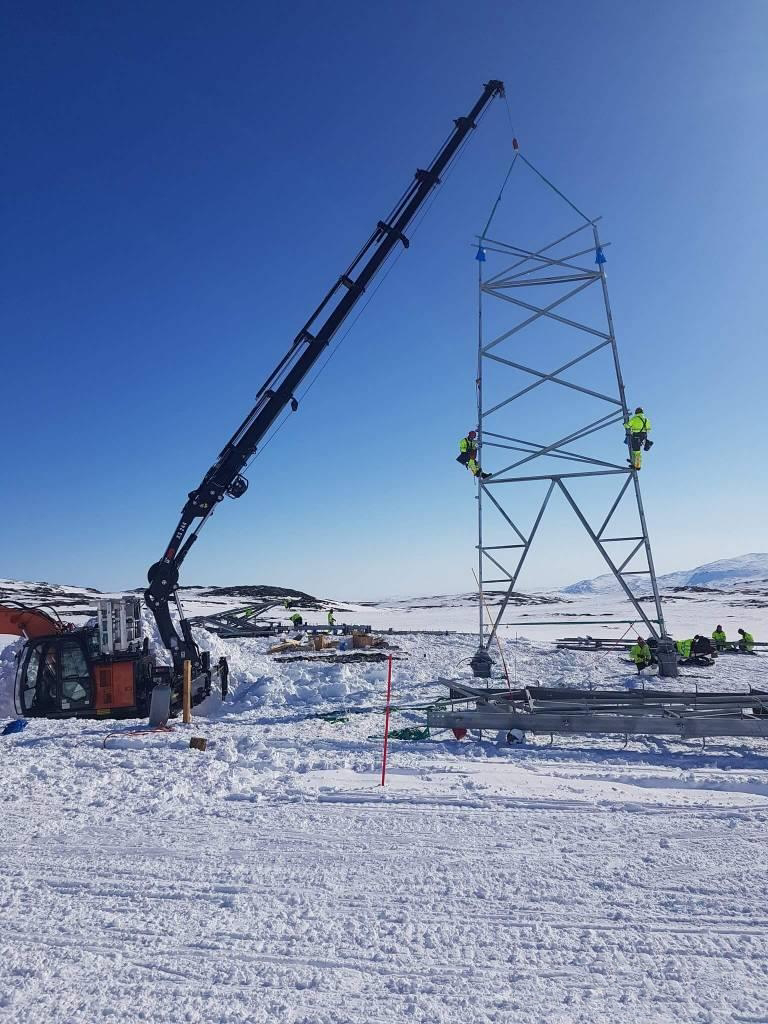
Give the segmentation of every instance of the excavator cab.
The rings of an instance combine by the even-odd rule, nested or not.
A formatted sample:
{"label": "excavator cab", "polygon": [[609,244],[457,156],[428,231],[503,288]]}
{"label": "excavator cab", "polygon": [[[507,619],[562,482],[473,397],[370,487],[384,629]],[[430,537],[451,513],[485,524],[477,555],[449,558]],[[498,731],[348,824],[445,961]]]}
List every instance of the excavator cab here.
{"label": "excavator cab", "polygon": [[25,717],[114,717],[147,714],[152,687],[167,670],[157,668],[142,635],[141,602],[136,598],[100,599],[95,623],[79,629],[72,628],[44,610],[16,606],[0,609],[0,625],[4,630],[24,636],[26,643],[19,656],[16,680],[16,710]]}
{"label": "excavator cab", "polygon": [[88,633],[78,630],[68,634],[43,637],[29,642],[21,657],[17,678],[17,693],[21,714],[28,717],[70,715],[91,711],[94,707],[94,695],[93,677],[90,666],[92,652],[89,648]]}
{"label": "excavator cab", "polygon": [[[132,597],[99,600],[96,620],[83,628],[73,629],[40,609],[13,607],[0,608],[0,630],[24,635],[26,643],[19,657],[16,680],[16,710],[25,717],[145,717],[149,714],[153,689],[159,685],[167,695],[169,713],[174,713],[182,706],[180,683],[170,666],[156,664],[143,633],[140,599]],[[208,654],[201,656],[201,671],[192,679],[191,704],[197,704],[212,691]]]}
{"label": "excavator cab", "polygon": [[139,642],[131,650],[104,652],[100,649],[98,626],[28,640],[19,660],[16,682],[17,711],[25,717],[103,717],[143,716],[147,714],[150,694],[158,673],[145,644]]}

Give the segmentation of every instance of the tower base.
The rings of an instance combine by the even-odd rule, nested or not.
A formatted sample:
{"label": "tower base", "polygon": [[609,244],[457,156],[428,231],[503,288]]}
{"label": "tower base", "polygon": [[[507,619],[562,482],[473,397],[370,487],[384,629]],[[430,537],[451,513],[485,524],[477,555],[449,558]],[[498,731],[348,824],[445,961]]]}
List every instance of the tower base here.
{"label": "tower base", "polygon": [[674,641],[667,637],[661,637],[658,642],[656,652],[659,669],[658,673],[660,677],[674,678],[678,677],[677,651]]}
{"label": "tower base", "polygon": [[470,663],[474,677],[488,679],[491,675],[493,662],[487,650],[481,645],[471,660]]}

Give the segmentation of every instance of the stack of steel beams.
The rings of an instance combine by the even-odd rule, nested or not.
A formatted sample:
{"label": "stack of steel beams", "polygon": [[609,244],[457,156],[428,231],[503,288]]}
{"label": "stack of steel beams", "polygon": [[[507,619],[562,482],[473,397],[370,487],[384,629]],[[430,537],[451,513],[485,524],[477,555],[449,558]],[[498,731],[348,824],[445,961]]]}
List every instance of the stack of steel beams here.
{"label": "stack of steel beams", "polygon": [[667,735],[681,737],[751,736],[768,738],[768,692],[756,690],[742,693],[640,689],[630,690],[596,690],[569,688],[526,687],[515,689],[479,688],[457,680],[440,680],[449,687],[450,699],[427,711],[429,729],[519,730],[536,734],[570,733],[579,734]]}

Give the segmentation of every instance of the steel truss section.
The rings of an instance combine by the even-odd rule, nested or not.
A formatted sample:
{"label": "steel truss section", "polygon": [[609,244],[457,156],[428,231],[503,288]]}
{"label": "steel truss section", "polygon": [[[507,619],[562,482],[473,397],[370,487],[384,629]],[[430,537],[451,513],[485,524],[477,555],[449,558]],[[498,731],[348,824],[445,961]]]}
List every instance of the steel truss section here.
{"label": "steel truss section", "polygon": [[[479,313],[477,380],[478,448],[482,468],[492,470],[492,479],[478,479],[478,565],[480,658],[489,669],[490,645],[502,623],[543,518],[555,493],[564,499],[599,552],[649,636],[662,639],[662,649],[670,651],[637,472],[630,467],[620,440],[622,425],[629,417],[605,274],[605,243],[599,238],[597,221],[589,221],[535,251],[483,236],[478,253]],[[574,429],[557,429],[557,402],[548,403],[554,437],[543,441],[521,438],[513,424],[522,420],[514,405],[524,396],[543,396],[549,385],[586,396],[599,413]],[[574,352],[553,369],[536,366],[516,353],[516,347],[534,324],[559,333],[558,344]],[[595,523],[574,494],[574,481],[593,478],[616,479],[616,494]],[[526,529],[517,519],[518,502],[510,499],[510,488],[536,481],[548,484],[531,526]],[[580,383],[568,378],[568,371],[602,352],[603,374],[611,386],[581,376]],[[484,519],[490,513],[508,534],[504,543],[487,543]],[[636,525],[614,537],[609,529],[620,506]],[[580,311],[586,300],[576,298],[591,290],[597,295],[591,299],[597,323],[588,322]],[[501,395],[510,368],[525,384]],[[652,598],[647,608],[639,601],[638,581],[648,581]],[[483,614],[501,589],[504,597],[488,623]],[[595,455],[595,435],[607,431],[605,448]],[[677,674],[668,659],[660,674]],[[494,400],[483,400],[493,382]],[[505,456],[500,467],[493,461],[498,455]],[[478,676],[489,674],[473,665]],[[546,354],[546,344],[535,349]]]}
{"label": "steel truss section", "polygon": [[748,693],[646,690],[624,691],[530,687],[509,691],[475,688],[460,680],[441,680],[452,694],[448,701],[435,704],[427,710],[427,725],[431,729],[520,731],[524,733],[594,735],[616,733],[626,737],[644,735],[665,735],[679,738],[744,737],[768,738],[768,693],[752,690]]}

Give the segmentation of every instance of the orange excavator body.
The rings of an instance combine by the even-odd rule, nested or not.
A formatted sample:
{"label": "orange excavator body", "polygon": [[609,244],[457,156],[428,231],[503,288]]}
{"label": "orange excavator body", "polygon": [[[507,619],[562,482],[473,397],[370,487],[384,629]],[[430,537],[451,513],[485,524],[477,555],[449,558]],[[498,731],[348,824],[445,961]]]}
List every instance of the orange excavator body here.
{"label": "orange excavator body", "polygon": [[153,682],[154,661],[142,648],[107,658],[99,652],[97,630],[92,627],[77,628],[40,608],[8,604],[0,606],[0,634],[24,637],[25,646],[19,653],[15,693],[17,712],[26,717],[115,717],[146,714],[149,695]]}
{"label": "orange excavator body", "polygon": [[40,608],[16,606],[0,606],[0,635],[12,635],[33,638],[57,634],[69,631],[72,627],[55,618]]}

